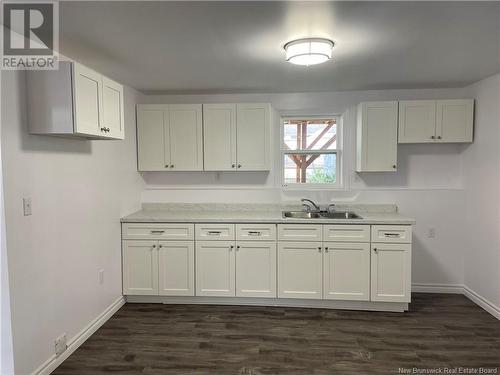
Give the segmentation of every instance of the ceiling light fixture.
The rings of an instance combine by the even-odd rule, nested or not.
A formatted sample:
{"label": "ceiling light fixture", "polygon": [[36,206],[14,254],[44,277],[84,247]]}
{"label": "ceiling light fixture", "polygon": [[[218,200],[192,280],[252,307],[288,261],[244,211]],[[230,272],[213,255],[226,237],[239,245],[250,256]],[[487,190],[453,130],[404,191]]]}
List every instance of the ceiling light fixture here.
{"label": "ceiling light fixture", "polygon": [[300,39],[288,42],[284,47],[286,54],[286,61],[298,65],[304,65],[306,66],[319,64],[327,61],[331,59],[334,42],[328,39],[320,38],[306,38],[304,39]]}

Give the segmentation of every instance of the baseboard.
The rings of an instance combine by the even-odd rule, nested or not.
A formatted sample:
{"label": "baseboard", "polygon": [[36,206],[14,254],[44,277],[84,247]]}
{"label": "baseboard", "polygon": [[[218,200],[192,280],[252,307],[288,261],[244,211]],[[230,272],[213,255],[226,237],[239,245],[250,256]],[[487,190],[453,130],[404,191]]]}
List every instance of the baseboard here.
{"label": "baseboard", "polygon": [[412,292],[429,293],[461,294],[465,296],[473,302],[479,306],[499,320],[500,320],[500,308],[480,295],[476,292],[464,285],[456,284],[412,284]]}
{"label": "baseboard", "polygon": [[465,285],[463,289],[464,293],[463,294],[472,301],[481,307],[499,320],[500,320],[500,307],[497,306],[466,286]]}
{"label": "baseboard", "polygon": [[95,319],[91,322],[68,342],[68,347],[60,356],[53,355],[44,363],[31,374],[33,375],[48,375],[53,371],[65,360],[79,347],[98,329],[112,316],[125,304],[125,300],[123,296],[121,296],[109,306]]}
{"label": "baseboard", "polygon": [[433,284],[421,283],[412,284],[412,292],[429,293],[434,293],[455,294],[464,294],[464,286],[460,284]]}

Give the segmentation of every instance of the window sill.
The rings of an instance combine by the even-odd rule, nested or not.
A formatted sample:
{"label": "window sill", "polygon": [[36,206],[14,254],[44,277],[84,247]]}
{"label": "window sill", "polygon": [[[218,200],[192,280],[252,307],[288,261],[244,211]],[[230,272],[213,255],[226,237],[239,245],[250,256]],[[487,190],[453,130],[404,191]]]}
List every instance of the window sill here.
{"label": "window sill", "polygon": [[301,191],[308,191],[312,190],[323,191],[333,191],[331,190],[338,191],[346,191],[347,189],[345,185],[341,185],[333,184],[335,185],[321,184],[284,184],[281,186],[282,190]]}

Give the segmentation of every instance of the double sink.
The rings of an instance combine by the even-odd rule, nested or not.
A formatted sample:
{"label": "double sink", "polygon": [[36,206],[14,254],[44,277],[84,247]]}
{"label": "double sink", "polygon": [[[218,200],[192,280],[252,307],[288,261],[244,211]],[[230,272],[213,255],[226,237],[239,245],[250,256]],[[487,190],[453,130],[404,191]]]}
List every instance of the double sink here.
{"label": "double sink", "polygon": [[317,211],[313,212],[301,211],[282,211],[283,218],[298,219],[362,219],[362,217],[352,212],[346,211]]}

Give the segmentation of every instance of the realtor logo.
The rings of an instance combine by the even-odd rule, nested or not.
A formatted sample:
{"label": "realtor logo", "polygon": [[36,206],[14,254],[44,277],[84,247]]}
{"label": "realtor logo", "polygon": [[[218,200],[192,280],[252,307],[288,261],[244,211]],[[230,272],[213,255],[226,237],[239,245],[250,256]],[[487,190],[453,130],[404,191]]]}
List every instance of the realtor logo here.
{"label": "realtor logo", "polygon": [[58,2],[19,2],[3,2],[2,54],[1,69],[20,70],[53,70],[58,68],[58,44],[59,40],[58,29]]}

